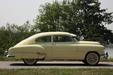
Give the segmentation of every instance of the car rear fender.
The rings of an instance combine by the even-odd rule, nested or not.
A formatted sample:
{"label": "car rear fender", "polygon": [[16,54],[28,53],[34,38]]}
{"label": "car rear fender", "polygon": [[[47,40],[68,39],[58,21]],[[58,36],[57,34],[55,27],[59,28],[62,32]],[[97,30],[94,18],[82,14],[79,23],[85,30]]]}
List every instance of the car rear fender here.
{"label": "car rear fender", "polygon": [[10,54],[16,57],[17,58],[43,58],[45,56],[44,49],[41,45],[21,45],[23,46],[14,47],[10,48],[8,52],[9,52],[9,56]]}

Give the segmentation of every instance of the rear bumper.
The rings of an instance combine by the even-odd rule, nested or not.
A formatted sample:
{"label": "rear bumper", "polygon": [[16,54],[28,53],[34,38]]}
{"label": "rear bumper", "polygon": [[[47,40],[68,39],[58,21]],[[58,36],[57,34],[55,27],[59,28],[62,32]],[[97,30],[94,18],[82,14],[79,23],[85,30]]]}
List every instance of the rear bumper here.
{"label": "rear bumper", "polygon": [[15,56],[8,54],[8,53],[7,49],[4,53],[4,56],[9,57],[15,57]]}
{"label": "rear bumper", "polygon": [[7,56],[8,52],[8,51],[7,49],[4,53],[4,56]]}

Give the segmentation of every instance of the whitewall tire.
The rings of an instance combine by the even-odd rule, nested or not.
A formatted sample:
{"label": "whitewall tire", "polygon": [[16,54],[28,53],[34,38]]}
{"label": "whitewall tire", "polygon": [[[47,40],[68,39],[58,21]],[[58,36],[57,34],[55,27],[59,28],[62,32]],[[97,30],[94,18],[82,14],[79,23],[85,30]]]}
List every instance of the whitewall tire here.
{"label": "whitewall tire", "polygon": [[37,61],[37,59],[23,59],[23,62],[28,65],[35,65]]}
{"label": "whitewall tire", "polygon": [[84,61],[85,61],[86,64],[91,65],[97,65],[99,63],[100,57],[98,53],[94,52],[89,52],[86,56]]}

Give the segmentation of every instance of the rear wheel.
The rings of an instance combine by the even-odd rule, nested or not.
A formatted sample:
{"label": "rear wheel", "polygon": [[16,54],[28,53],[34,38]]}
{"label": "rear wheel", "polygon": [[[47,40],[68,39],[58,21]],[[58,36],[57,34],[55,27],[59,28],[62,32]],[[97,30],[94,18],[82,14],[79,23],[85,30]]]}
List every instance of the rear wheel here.
{"label": "rear wheel", "polygon": [[90,65],[97,65],[99,62],[100,58],[99,54],[98,54],[95,52],[89,52],[86,56],[84,62],[84,63]]}
{"label": "rear wheel", "polygon": [[23,59],[23,62],[28,65],[35,65],[37,61],[37,59]]}

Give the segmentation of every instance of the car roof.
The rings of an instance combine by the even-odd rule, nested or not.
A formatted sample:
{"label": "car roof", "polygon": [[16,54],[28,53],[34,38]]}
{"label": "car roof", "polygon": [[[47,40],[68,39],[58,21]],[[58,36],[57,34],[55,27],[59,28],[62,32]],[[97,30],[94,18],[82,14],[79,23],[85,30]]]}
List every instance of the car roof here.
{"label": "car roof", "polygon": [[58,35],[65,35],[72,36],[76,36],[76,35],[71,33],[65,32],[41,32],[43,33],[38,33],[23,40],[19,43],[16,45],[15,46],[23,45],[24,43],[24,45],[30,43],[30,41],[33,41],[37,38],[45,36]]}
{"label": "car roof", "polygon": [[30,37],[36,38],[34,37],[40,37],[53,35],[67,35],[72,36],[76,36],[76,35],[71,33],[65,32],[41,32],[43,33],[38,33]]}

